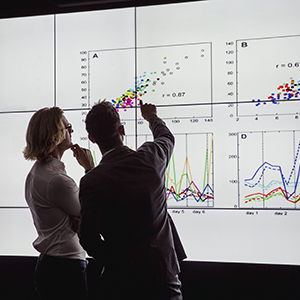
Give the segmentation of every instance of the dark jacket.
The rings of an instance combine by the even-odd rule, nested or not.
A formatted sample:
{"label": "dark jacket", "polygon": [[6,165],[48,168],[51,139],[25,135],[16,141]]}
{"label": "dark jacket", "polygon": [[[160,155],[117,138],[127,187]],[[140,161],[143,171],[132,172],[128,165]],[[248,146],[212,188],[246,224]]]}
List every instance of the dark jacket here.
{"label": "dark jacket", "polygon": [[178,274],[180,270],[178,261],[186,257],[174,224],[167,212],[165,178],[165,172],[174,147],[174,137],[163,121],[159,118],[151,118],[150,127],[154,137],[154,141],[145,143],[135,151],[126,146],[118,147],[103,157],[99,165],[86,174],[80,182],[80,200],[82,208],[81,212],[82,216],[79,235],[81,244],[91,256],[104,263],[105,267],[120,265],[128,267],[134,265],[150,274],[160,282],[164,282]]}

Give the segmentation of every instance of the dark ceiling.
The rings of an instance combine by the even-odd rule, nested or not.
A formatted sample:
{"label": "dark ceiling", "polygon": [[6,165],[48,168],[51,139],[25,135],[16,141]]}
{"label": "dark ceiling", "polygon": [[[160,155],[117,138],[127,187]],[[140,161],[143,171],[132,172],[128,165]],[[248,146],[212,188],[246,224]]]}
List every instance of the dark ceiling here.
{"label": "dark ceiling", "polygon": [[152,5],[159,4],[181,2],[191,2],[186,0],[141,0],[137,1],[131,0],[1,0],[0,7],[0,18],[38,15],[81,11],[93,10],[125,7],[134,6]]}

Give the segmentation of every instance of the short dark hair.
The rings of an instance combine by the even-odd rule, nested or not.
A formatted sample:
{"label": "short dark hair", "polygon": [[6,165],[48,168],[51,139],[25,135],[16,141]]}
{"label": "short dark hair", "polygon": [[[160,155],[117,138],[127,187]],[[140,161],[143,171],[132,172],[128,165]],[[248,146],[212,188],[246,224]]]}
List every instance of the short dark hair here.
{"label": "short dark hair", "polygon": [[98,145],[104,145],[109,144],[117,138],[119,133],[118,129],[121,125],[120,117],[116,109],[110,102],[104,100],[100,101],[94,105],[87,115],[85,122],[86,124],[86,129],[90,136],[95,140]]}

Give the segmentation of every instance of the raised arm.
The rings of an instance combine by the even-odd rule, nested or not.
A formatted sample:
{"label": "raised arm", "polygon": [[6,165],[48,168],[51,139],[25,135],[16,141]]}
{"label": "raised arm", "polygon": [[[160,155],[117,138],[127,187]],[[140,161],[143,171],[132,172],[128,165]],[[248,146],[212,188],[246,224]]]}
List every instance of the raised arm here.
{"label": "raised arm", "polygon": [[[154,139],[154,144],[160,146],[156,149],[159,149],[160,155],[164,160],[166,157],[166,166],[167,166],[174,148],[175,140],[173,135],[162,119],[158,117],[157,113],[157,109],[155,105],[151,104],[144,104],[141,99],[140,104],[141,113],[145,120],[148,120],[150,129],[152,131]],[[143,150],[145,147],[149,150],[152,145],[148,143],[146,143],[140,147],[139,150]]]}
{"label": "raised arm", "polygon": [[141,113],[143,117],[143,118],[149,122],[151,118],[156,117],[157,117],[157,110],[155,105],[151,104],[144,104],[142,100],[140,100],[140,105]]}

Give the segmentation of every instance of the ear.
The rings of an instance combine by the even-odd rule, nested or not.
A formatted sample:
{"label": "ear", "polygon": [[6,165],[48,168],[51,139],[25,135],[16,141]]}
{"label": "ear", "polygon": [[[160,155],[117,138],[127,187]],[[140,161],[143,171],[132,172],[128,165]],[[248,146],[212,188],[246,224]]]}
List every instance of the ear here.
{"label": "ear", "polygon": [[125,136],[125,129],[123,125],[121,125],[119,129],[120,134],[123,136]]}
{"label": "ear", "polygon": [[91,134],[88,134],[88,135],[89,140],[93,143],[96,143],[94,139],[89,135]]}
{"label": "ear", "polygon": [[58,139],[56,133],[53,137],[53,141],[55,144],[56,146],[58,143]]}

